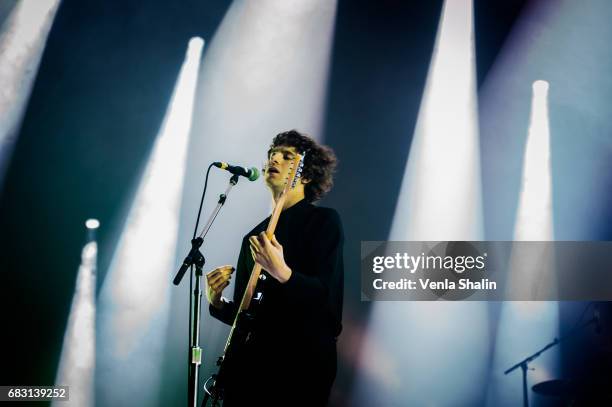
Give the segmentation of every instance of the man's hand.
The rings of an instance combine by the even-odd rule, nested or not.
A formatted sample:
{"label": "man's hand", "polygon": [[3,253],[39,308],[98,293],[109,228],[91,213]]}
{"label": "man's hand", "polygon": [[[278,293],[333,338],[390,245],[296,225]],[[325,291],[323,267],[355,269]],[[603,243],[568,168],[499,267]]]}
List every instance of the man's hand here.
{"label": "man's hand", "polygon": [[231,275],[235,269],[230,265],[225,265],[215,269],[206,274],[207,287],[206,294],[208,302],[218,309],[221,309],[223,304],[221,300],[222,291],[230,284]]}
{"label": "man's hand", "polygon": [[273,235],[272,240],[268,239],[264,231],[260,233],[260,235],[249,237],[251,251],[254,261],[262,266],[269,274],[280,282],[285,283],[290,277],[292,272],[285,262],[283,252],[283,248]]}

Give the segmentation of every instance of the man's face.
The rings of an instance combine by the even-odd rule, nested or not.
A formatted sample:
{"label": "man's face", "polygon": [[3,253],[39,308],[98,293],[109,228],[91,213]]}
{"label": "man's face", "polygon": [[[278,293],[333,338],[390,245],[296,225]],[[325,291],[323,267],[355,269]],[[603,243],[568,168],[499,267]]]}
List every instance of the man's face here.
{"label": "man's face", "polygon": [[295,158],[297,153],[295,147],[285,146],[276,146],[271,149],[268,157],[267,164],[265,168],[265,180],[267,185],[274,190],[279,190],[283,188],[287,177],[289,173],[289,169],[291,164]]}

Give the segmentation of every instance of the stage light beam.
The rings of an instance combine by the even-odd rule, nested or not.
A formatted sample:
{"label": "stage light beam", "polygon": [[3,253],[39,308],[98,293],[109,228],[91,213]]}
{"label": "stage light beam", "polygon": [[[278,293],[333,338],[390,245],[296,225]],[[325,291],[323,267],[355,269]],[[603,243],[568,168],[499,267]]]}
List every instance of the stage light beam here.
{"label": "stage light beam", "polygon": [[[464,241],[482,240],[480,170],[473,32],[473,6],[471,0],[448,0],[444,3],[431,63],[391,230],[389,240],[445,241],[450,240]],[[482,382],[486,377],[488,338],[486,305],[478,302],[377,302],[373,308],[366,341],[378,344],[382,359],[387,360],[386,372],[364,371],[359,379],[352,400],[352,405],[479,405],[482,397]],[[364,366],[368,367],[368,355],[362,355]],[[443,382],[444,392],[438,391]]]}
{"label": "stage light beam", "polygon": [[8,18],[3,25],[0,34],[0,194],[2,188],[5,172],[10,160],[22,120],[38,69],[49,31],[55,16],[60,0],[20,0],[15,6]]}
{"label": "stage light beam", "polygon": [[443,13],[410,151],[408,163],[396,207],[390,240],[461,240],[467,237],[482,237],[482,231],[479,150],[476,114],[477,106],[474,58],[472,5],[470,1],[446,1]]}
{"label": "stage light beam", "polygon": [[532,86],[532,109],[527,141],[525,148],[523,174],[518,211],[514,234],[516,240],[550,240],[554,234],[552,219],[552,190],[549,119],[548,106],[548,95],[549,83],[543,80],[536,80]]}
{"label": "stage light beam", "polygon": [[[487,402],[489,406],[508,405],[518,405],[523,402],[522,385],[522,373],[519,369],[505,376],[504,371],[549,343],[558,335],[558,303],[554,301],[509,301],[502,304]],[[537,80],[532,85],[532,97],[530,123],[524,153],[523,169],[519,201],[514,231],[514,241],[554,241],[552,206],[552,181],[548,103],[549,83],[543,80]],[[508,282],[508,296],[537,299],[554,297],[557,283],[554,273],[554,252],[547,251],[536,257],[524,254],[520,247],[515,246],[511,254]],[[558,348],[553,348],[530,364],[536,370],[528,372],[528,388],[539,382],[555,378],[558,367]]]}
{"label": "stage light beam", "polygon": [[105,405],[155,405],[158,400],[158,389],[162,384],[162,368],[169,303],[169,292],[175,257],[180,206],[184,177],[187,148],[192,119],[193,104],[203,44],[202,38],[192,38],[190,42],[163,124],[154,144],[150,157],[134,199],[110,267],[102,287],[99,303],[100,314],[98,386],[98,402]]}
{"label": "stage light beam", "polygon": [[[95,302],[97,253],[97,244],[95,238],[91,233],[91,228],[88,227],[88,241],[83,248],[81,256],[81,263],[78,270],[75,289],[58,369],[56,376],[55,385],[60,386],[69,386],[69,401],[53,401],[52,406],[94,407],[94,401],[95,341],[95,330],[96,306]],[[91,219],[86,222],[94,221]]]}

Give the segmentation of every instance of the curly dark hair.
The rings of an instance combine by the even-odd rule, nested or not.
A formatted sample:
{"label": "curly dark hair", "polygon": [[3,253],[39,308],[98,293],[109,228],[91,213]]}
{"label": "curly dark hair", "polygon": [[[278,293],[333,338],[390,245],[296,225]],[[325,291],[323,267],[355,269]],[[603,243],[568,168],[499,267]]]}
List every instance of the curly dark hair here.
{"label": "curly dark hair", "polygon": [[268,152],[268,157],[273,148],[281,146],[294,147],[298,153],[306,153],[302,175],[302,178],[310,181],[304,185],[305,199],[309,202],[314,202],[324,197],[331,189],[333,185],[333,175],[338,161],[332,149],[324,145],[319,144],[310,137],[294,129],[277,134],[274,138]]}

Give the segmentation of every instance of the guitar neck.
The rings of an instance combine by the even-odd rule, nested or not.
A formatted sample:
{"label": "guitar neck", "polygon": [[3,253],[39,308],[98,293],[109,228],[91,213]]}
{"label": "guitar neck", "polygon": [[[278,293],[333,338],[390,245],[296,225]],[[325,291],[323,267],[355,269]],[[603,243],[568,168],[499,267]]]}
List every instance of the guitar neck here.
{"label": "guitar neck", "polygon": [[[226,353],[231,342],[237,325],[239,316],[241,312],[248,309],[252,299],[256,285],[262,270],[261,265],[255,263],[250,275],[249,280],[233,322],[229,335],[224,348],[224,354]],[[278,220],[286,199],[286,194],[282,194],[280,198],[277,201],[271,216],[266,232],[267,237],[271,239],[275,231]]]}
{"label": "guitar neck", "polygon": [[[256,263],[253,268],[246,288],[239,307],[239,312],[248,309],[253,296],[256,285],[262,270],[261,266]],[[266,232],[266,235],[270,240],[274,234],[280,215],[286,199],[286,195],[284,193],[277,201],[271,216]]]}
{"label": "guitar neck", "polygon": [[[288,191],[295,187],[297,180],[301,175],[303,165],[303,161],[304,154],[297,154],[290,168],[283,191],[276,202],[266,230],[266,235],[268,239],[272,239],[281,213],[285,204]],[[243,295],[237,311],[225,346],[224,355],[225,355],[231,343],[241,312],[249,309],[260,274],[262,270],[261,265],[255,263],[249,278],[248,283]]]}

